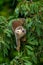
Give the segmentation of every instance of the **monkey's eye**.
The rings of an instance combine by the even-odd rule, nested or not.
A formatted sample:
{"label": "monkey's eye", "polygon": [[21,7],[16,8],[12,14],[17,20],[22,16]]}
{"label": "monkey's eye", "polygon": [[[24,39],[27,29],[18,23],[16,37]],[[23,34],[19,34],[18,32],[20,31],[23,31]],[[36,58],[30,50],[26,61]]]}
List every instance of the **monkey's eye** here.
{"label": "monkey's eye", "polygon": [[16,31],[19,32],[19,30]]}
{"label": "monkey's eye", "polygon": [[24,32],[24,30],[21,31]]}

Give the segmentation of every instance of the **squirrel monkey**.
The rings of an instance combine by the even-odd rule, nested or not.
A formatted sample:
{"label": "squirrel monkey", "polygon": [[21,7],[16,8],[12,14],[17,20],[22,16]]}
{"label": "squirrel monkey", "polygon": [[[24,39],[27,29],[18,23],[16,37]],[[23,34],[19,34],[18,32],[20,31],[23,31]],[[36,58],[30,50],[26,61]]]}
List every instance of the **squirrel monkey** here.
{"label": "squirrel monkey", "polygon": [[24,29],[23,26],[24,22],[25,22],[24,18],[20,18],[20,19],[13,22],[12,25],[12,29],[15,35],[16,39],[17,49],[16,47],[17,51],[20,51],[20,40],[24,35],[25,37],[26,31],[25,27]]}

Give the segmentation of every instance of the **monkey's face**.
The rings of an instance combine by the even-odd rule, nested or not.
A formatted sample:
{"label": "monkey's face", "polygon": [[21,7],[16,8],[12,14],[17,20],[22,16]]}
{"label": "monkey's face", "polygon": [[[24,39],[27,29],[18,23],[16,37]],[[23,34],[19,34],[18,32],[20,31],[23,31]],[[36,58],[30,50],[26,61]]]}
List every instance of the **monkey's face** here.
{"label": "monkey's face", "polygon": [[20,26],[16,28],[15,32],[19,39],[25,35],[26,34],[26,30],[21,26]]}

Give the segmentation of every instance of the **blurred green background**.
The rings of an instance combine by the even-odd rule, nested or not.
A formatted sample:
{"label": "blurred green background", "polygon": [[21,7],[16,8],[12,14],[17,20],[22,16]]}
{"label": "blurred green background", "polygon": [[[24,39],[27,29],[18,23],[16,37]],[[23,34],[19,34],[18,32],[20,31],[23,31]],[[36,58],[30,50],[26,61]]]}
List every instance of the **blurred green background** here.
{"label": "blurred green background", "polygon": [[[32,0],[32,3],[31,0],[0,0],[0,65],[43,65],[43,0]],[[15,36],[12,31],[12,20],[13,22],[16,18],[16,20],[20,18],[25,18],[25,26],[24,27],[26,28],[27,32],[26,37],[27,41],[25,42],[21,42],[21,47],[20,52],[17,52],[16,47],[16,43]]]}

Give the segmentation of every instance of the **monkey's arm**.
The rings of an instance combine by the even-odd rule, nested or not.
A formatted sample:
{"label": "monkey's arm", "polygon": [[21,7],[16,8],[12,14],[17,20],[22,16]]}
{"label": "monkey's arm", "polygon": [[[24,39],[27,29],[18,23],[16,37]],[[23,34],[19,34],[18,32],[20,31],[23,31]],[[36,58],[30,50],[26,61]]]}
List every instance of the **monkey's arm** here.
{"label": "monkey's arm", "polygon": [[20,41],[19,36],[16,32],[15,30],[15,34],[16,42],[17,48],[16,46],[17,51],[20,51]]}
{"label": "monkey's arm", "polygon": [[26,42],[26,36],[23,36],[21,39],[22,42]]}
{"label": "monkey's arm", "polygon": [[17,47],[16,46],[17,51],[20,51],[20,40],[18,39],[16,39],[16,43]]}

